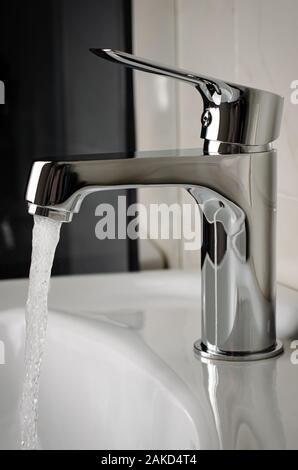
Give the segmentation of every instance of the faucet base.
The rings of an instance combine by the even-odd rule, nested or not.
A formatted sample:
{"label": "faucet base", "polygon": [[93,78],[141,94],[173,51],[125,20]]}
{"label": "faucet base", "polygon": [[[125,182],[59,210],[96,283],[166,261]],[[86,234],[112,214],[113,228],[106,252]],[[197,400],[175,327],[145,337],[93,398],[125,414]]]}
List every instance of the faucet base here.
{"label": "faucet base", "polygon": [[205,359],[239,362],[255,361],[260,360],[272,358],[282,354],[283,350],[283,345],[281,341],[277,340],[276,345],[268,350],[256,352],[249,353],[245,352],[235,352],[235,353],[220,351],[221,350],[216,351],[208,349],[204,343],[200,339],[194,343],[194,350],[195,354]]}

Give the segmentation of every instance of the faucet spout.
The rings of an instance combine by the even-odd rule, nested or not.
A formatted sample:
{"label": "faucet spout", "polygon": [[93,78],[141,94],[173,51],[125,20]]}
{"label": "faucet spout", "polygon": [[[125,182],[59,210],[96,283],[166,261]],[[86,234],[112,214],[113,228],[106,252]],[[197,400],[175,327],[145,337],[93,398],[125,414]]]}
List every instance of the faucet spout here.
{"label": "faucet spout", "polygon": [[233,192],[233,178],[237,179],[237,175],[227,171],[226,177],[222,178],[223,172],[231,160],[236,161],[237,157],[233,155],[209,156],[204,155],[202,149],[182,150],[146,152],[127,154],[110,154],[94,155],[91,159],[81,156],[79,160],[67,161],[38,161],[33,164],[27,188],[26,199],[29,204],[29,213],[41,213],[65,221],[71,221],[73,214],[79,211],[82,201],[88,194],[103,190],[138,188],[146,186],[179,186],[188,189],[194,187],[205,187],[233,200],[236,196]]}
{"label": "faucet spout", "polygon": [[145,152],[124,155],[106,154],[69,161],[40,161],[33,164],[26,197],[29,205],[29,213],[51,217],[66,222],[71,221],[73,214],[79,212],[82,201],[89,194],[97,191],[158,186],[176,186],[184,188],[191,194],[199,206],[202,218],[201,281],[202,339],[195,344],[195,350],[205,357],[234,360],[251,360],[274,356],[281,352],[283,346],[276,340],[275,323],[275,196],[276,153],[270,149],[245,151],[239,147],[237,152],[207,154],[201,150],[184,150]]}

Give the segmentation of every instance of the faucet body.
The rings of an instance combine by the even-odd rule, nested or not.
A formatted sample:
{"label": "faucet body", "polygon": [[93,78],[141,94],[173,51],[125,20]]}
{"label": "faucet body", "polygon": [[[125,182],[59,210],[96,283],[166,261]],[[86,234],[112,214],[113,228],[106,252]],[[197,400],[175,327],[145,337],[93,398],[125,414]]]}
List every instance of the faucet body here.
{"label": "faucet body", "polygon": [[30,213],[51,217],[64,221],[71,221],[72,215],[79,211],[83,199],[94,191],[161,186],[179,186],[188,191],[196,200],[202,215],[201,297],[202,323],[202,340],[196,344],[196,348],[209,356],[241,360],[274,355],[280,350],[280,344],[276,342],[275,323],[275,225],[276,203],[276,154],[274,150],[267,150],[263,152],[207,155],[201,150],[177,151],[166,156],[161,152],[145,152],[137,154],[128,154],[126,158],[115,158],[115,155],[95,155],[93,160],[82,158],[76,161],[58,162],[34,162],[27,192]]}
{"label": "faucet body", "polygon": [[[184,71],[171,70],[124,53],[115,53],[109,50],[95,50],[96,54],[151,73],[160,73],[189,82],[195,86],[203,97],[204,104],[201,134],[205,139],[204,149],[181,150],[132,153],[124,155],[107,154],[77,157],[72,161],[40,161],[33,164],[26,197],[29,204],[29,213],[49,217],[69,223],[74,213],[78,212],[83,199],[89,194],[96,191],[161,186],[181,186],[192,195],[199,207],[202,216],[201,297],[202,337],[195,344],[195,351],[204,357],[239,361],[267,358],[281,353],[282,345],[276,338],[275,315],[275,227],[276,205],[276,153],[270,144],[278,136],[282,99],[277,95],[198,76]],[[262,120],[262,112],[267,120],[267,125]]]}

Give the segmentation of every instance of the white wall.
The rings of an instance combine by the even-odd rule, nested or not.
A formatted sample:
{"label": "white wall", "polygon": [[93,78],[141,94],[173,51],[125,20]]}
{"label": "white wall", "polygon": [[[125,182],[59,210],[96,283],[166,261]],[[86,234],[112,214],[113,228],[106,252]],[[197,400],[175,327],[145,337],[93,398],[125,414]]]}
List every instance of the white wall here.
{"label": "white wall", "polygon": [[[183,68],[269,90],[284,95],[285,99],[284,117],[281,136],[278,142],[279,155],[278,160],[278,240],[277,245],[278,255],[277,272],[279,282],[298,288],[298,104],[291,104],[291,83],[298,78],[298,61],[297,56],[298,34],[297,20],[298,14],[298,0],[292,0],[146,0],[133,0],[137,10],[142,5],[151,10],[151,15],[144,16],[142,26],[139,15],[134,16],[139,33],[135,36],[136,52],[169,63],[175,64]],[[199,137],[201,106],[199,96],[196,100],[193,89],[184,84],[172,85],[171,94],[177,89],[176,104],[167,111],[176,118],[169,117],[168,128],[163,127],[162,141],[159,131],[154,131],[141,138],[143,144],[156,146],[160,142],[167,146],[175,140],[173,132],[176,136],[176,144],[180,147],[197,147],[202,145]],[[198,258],[191,254],[185,253],[180,245],[178,264],[183,267],[198,266]],[[147,101],[155,100],[156,91],[152,88],[148,92]],[[141,28],[145,25],[146,34],[147,49],[142,50],[144,34]],[[175,195],[178,201],[183,201],[185,197],[178,190]],[[138,135],[144,136],[142,126],[138,131]],[[147,125],[151,118],[147,116]],[[143,97],[138,93],[138,100]],[[147,77],[144,81],[153,80]],[[171,256],[171,248],[167,255]]]}
{"label": "white wall", "polygon": [[[177,115],[176,111],[177,101],[177,85],[175,81],[141,72],[134,72],[134,79],[137,146],[138,150],[172,149],[177,147]],[[176,58],[176,25],[175,2],[171,0],[133,0],[133,30],[134,54],[164,63],[175,64]],[[155,188],[139,190],[138,197],[139,202],[148,206],[149,203],[165,203],[170,204],[177,201],[179,189],[169,188],[164,189]],[[178,268],[181,264],[181,243],[177,240],[166,241],[158,240],[154,241],[165,254],[170,268]]]}

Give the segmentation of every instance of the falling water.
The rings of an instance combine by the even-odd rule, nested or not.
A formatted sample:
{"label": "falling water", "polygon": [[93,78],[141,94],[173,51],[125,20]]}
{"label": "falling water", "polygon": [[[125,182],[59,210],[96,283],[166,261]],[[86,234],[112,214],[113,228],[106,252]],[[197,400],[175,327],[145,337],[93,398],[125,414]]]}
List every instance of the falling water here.
{"label": "falling water", "polygon": [[22,399],[21,404],[21,445],[22,449],[38,449],[37,423],[40,369],[44,350],[47,324],[47,301],[51,271],[55,252],[59,240],[61,223],[48,218],[35,216],[34,221],[31,265],[30,270],[28,295],[26,307],[26,332],[25,355],[25,374]]}

